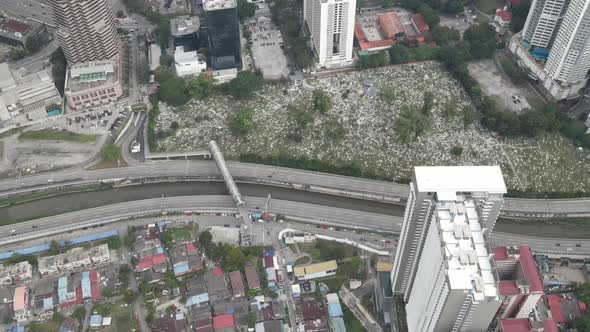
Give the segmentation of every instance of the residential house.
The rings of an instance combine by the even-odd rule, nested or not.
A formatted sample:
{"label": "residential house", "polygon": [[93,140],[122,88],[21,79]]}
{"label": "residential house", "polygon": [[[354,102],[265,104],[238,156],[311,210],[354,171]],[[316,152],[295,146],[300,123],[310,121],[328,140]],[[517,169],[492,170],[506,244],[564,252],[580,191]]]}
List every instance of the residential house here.
{"label": "residential house", "polygon": [[229,277],[233,295],[233,297],[240,297],[245,296],[245,291],[243,283],[242,276],[240,271],[234,271],[229,273]]}

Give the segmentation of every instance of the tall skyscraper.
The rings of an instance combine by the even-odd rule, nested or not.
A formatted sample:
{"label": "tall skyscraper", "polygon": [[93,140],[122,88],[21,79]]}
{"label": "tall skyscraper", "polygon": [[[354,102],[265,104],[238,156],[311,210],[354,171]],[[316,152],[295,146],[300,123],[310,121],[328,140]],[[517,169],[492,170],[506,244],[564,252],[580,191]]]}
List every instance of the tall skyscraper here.
{"label": "tall skyscraper", "polygon": [[335,68],[352,64],[353,58],[352,53],[356,4],[356,0],[304,0],[304,19],[311,34],[311,42],[313,46],[317,64],[321,67],[331,68]]}
{"label": "tall skyscraper", "polygon": [[426,239],[431,223],[437,219],[436,210],[437,202],[456,200],[460,197],[462,201],[471,200],[479,216],[479,222],[484,232],[491,232],[497,219],[503,203],[503,196],[506,192],[506,188],[500,168],[496,166],[463,166],[459,167],[415,167],[413,179],[404,215],[404,219],[394,263],[394,268],[392,274],[392,288],[395,293],[403,296],[403,300],[407,303],[412,293],[419,264],[422,258]]}
{"label": "tall skyscraper", "polygon": [[522,34],[525,41],[532,47],[548,48],[552,42],[560,26],[562,16],[565,14],[569,0],[533,0],[530,11],[524,26]]}
{"label": "tall skyscraper", "polygon": [[211,65],[214,70],[237,69],[241,69],[242,65],[238,13],[237,15],[237,4],[236,0],[203,0],[203,7],[207,14],[207,28],[209,51],[211,61]]}
{"label": "tall skyscraper", "polygon": [[512,39],[509,47],[511,51],[521,59],[523,64],[530,70],[530,74],[541,82],[551,96],[558,100],[577,97],[581,89],[587,84],[590,67],[590,0],[533,0],[523,31],[515,35]]}
{"label": "tall skyscraper", "polygon": [[564,95],[573,87],[577,87],[581,88],[586,85],[588,78],[588,72],[590,68],[590,0],[571,0],[564,18],[550,51],[545,67],[545,71],[552,80],[551,86],[548,87],[549,90],[555,90]]}
{"label": "tall skyscraper", "polygon": [[487,330],[500,306],[501,302],[496,285],[498,280],[493,267],[492,257],[488,249],[486,230],[475,199],[469,194],[458,192],[439,192],[434,208],[432,220],[426,228],[426,235],[423,242],[424,253],[416,264],[417,272],[406,307],[408,332],[482,332]]}
{"label": "tall skyscraper", "polygon": [[117,32],[114,22],[113,13],[107,0],[49,0],[57,28],[58,39],[69,65],[84,62],[102,60],[112,60],[118,58],[119,46]]}

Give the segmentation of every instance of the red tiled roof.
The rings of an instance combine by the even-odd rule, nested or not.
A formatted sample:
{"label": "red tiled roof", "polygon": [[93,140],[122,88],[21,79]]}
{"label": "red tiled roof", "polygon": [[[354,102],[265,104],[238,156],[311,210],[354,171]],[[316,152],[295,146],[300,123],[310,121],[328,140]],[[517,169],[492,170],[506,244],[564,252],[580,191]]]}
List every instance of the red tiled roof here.
{"label": "red tiled roof", "polygon": [[512,13],[508,11],[506,11],[502,9],[497,9],[496,12],[496,16],[498,16],[505,22],[510,22],[512,18]]}
{"label": "red tiled roof", "polygon": [[99,300],[101,296],[99,284],[95,282],[92,282],[91,285],[91,296],[92,300]]}
{"label": "red tiled roof", "polygon": [[25,34],[31,27],[30,25],[13,20],[8,20],[0,24],[1,29],[13,32],[17,32],[23,34]]}
{"label": "red tiled roof", "polygon": [[302,316],[304,320],[314,320],[319,319],[323,317],[323,313],[318,304],[313,301],[306,301],[301,304],[301,310]]}
{"label": "red tiled roof", "polygon": [[363,32],[360,24],[359,23],[355,23],[354,32],[355,38],[359,41],[364,41],[366,38],[364,32]]}
{"label": "red tiled roof", "polygon": [[265,256],[264,259],[264,266],[265,268],[274,267],[273,256]]}
{"label": "red tiled roof", "polygon": [[365,41],[360,41],[359,44],[360,48],[363,50],[369,49],[382,47],[386,47],[394,45],[396,43],[392,40],[388,39],[384,40],[372,41],[371,42]]}
{"label": "red tiled roof", "polygon": [[214,276],[219,276],[223,275],[223,271],[219,268],[217,268],[213,270],[212,269],[211,274]]}
{"label": "red tiled roof", "polygon": [[526,332],[530,331],[530,326],[529,321],[526,317],[521,319],[504,319],[500,321],[501,329],[502,332]]}
{"label": "red tiled roof", "polygon": [[256,289],[260,288],[260,283],[258,273],[255,268],[254,265],[250,264],[245,266],[245,270],[246,278],[248,284],[248,288],[251,289]]}
{"label": "red tiled roof", "polygon": [[151,256],[153,265],[162,264],[166,262],[166,258],[164,254],[163,253],[159,253],[161,254],[158,254]]}
{"label": "red tiled roof", "polygon": [[500,281],[498,286],[499,290],[500,295],[506,295],[519,294],[520,292],[516,284],[516,280],[503,280],[501,281]]}
{"label": "red tiled roof", "polygon": [[565,300],[558,295],[555,294],[551,294],[547,296],[547,298],[549,306],[552,316],[556,323],[561,323],[565,322],[561,309],[560,302],[564,301]]}
{"label": "red tiled roof", "polygon": [[544,319],[543,322],[544,332],[558,332],[558,330],[555,322],[553,318],[546,318],[548,319]]}
{"label": "red tiled roof", "polygon": [[419,33],[423,34],[425,32],[429,31],[429,27],[428,24],[425,23],[421,14],[419,13],[414,15],[413,15],[411,19],[414,24],[416,27]]}
{"label": "red tiled roof", "polygon": [[244,294],[244,287],[241,274],[240,271],[234,271],[229,273],[230,282],[232,290],[233,295],[237,297],[238,296],[243,296]]}
{"label": "red tiled roof", "polygon": [[394,38],[397,34],[406,32],[396,12],[389,12],[385,13],[381,13],[377,14],[377,19],[383,31],[388,38]]}
{"label": "red tiled roof", "polygon": [[492,253],[494,254],[495,260],[502,260],[508,258],[507,249],[504,247],[499,247],[497,248],[492,248]]}
{"label": "red tiled roof", "polygon": [[583,302],[579,301],[578,304],[579,308],[581,313],[584,314],[586,313],[586,308],[587,310],[586,304]]}
{"label": "red tiled roof", "polygon": [[96,270],[93,270],[89,271],[89,278],[91,283],[94,282],[98,282],[98,272]]}
{"label": "red tiled roof", "polygon": [[193,331],[196,332],[213,332],[212,322],[211,319],[202,319],[204,320],[199,320],[194,323],[193,327]]}
{"label": "red tiled roof", "polygon": [[185,247],[188,252],[192,252],[196,250],[196,248],[193,243],[187,243],[185,246]]}
{"label": "red tiled roof", "polygon": [[217,329],[230,328],[235,326],[234,323],[233,315],[229,314],[225,314],[223,315],[215,316],[213,319],[213,325],[214,329]]}
{"label": "red tiled roof", "polygon": [[531,251],[529,247],[519,247],[520,255],[519,261],[524,277],[530,284],[530,292],[544,292],[544,288],[537,270]]}

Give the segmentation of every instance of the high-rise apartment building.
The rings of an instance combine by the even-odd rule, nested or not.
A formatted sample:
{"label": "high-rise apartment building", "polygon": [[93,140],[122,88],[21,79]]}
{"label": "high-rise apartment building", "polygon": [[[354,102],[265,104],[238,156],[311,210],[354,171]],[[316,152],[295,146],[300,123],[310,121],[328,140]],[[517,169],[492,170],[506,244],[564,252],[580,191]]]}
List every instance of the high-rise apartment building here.
{"label": "high-rise apartment building", "polygon": [[119,45],[116,27],[115,28],[113,14],[108,0],[49,0],[57,28],[58,39],[69,65],[84,62],[102,60],[113,60],[118,58],[119,49]]}
{"label": "high-rise apartment building", "polygon": [[331,68],[335,68],[352,64],[353,58],[353,42],[356,4],[356,0],[304,0],[304,19],[311,36],[310,40],[313,46],[317,65],[321,67]]}
{"label": "high-rise apartment building", "polygon": [[558,100],[577,97],[581,89],[587,84],[590,67],[590,0],[533,0],[523,31],[517,34],[512,38],[509,48],[522,62],[530,71],[531,76],[538,79],[552,97]]}
{"label": "high-rise apartment building", "polygon": [[533,0],[530,11],[524,26],[522,34],[525,41],[532,47],[548,48],[553,41],[560,25],[562,17],[565,13],[569,0]]}
{"label": "high-rise apartment building", "polygon": [[423,250],[425,254],[421,256],[416,265],[417,272],[406,307],[408,332],[481,332],[487,330],[501,304],[497,286],[497,279],[487,241],[487,230],[478,203],[469,193],[453,192],[438,192],[439,196],[434,205],[432,220],[426,227],[426,232],[423,241]]}
{"label": "high-rise apartment building", "polygon": [[557,96],[563,96],[567,97],[572,89],[576,91],[585,86],[588,79],[588,72],[590,68],[590,0],[571,0],[564,18],[551,49],[549,56],[545,65],[545,71],[548,76],[552,80],[551,84],[547,87],[549,91],[556,91]]}
{"label": "high-rise apartment building", "polygon": [[216,71],[230,69],[241,69],[242,65],[239,25],[239,21],[237,11],[237,4],[236,0],[203,0],[203,8],[207,13],[207,28],[209,51],[212,69]]}
{"label": "high-rise apartment building", "polygon": [[394,293],[403,296],[403,300],[407,303],[413,290],[419,264],[423,256],[425,241],[431,223],[437,219],[436,213],[437,201],[452,201],[459,198],[472,201],[475,209],[479,215],[481,228],[489,232],[493,229],[503,203],[503,196],[506,192],[506,188],[500,168],[496,166],[462,166],[460,167],[415,167],[413,179],[404,215],[404,220],[394,262],[392,276],[392,286]]}

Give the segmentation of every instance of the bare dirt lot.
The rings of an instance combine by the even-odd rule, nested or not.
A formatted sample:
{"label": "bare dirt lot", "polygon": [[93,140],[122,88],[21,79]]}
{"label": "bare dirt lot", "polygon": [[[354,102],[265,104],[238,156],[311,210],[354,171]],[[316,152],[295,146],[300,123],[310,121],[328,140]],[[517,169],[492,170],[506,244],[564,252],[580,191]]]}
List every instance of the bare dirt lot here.
{"label": "bare dirt lot", "polygon": [[[484,94],[494,98],[498,106],[511,111],[517,112],[530,107],[526,99],[537,95],[525,86],[517,86],[511,82],[509,78],[501,71],[492,59],[488,59],[475,62],[470,62],[468,66],[469,71],[472,77],[476,79],[480,85]],[[512,97],[516,95],[516,100]]]}

